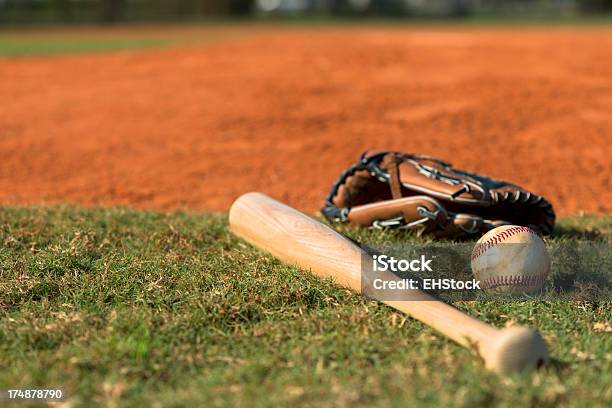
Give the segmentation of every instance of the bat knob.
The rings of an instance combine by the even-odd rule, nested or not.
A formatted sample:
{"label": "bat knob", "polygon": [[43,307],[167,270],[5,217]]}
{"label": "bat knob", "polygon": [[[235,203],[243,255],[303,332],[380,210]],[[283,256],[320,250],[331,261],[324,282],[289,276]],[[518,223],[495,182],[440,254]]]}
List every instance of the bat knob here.
{"label": "bat knob", "polygon": [[502,330],[495,338],[486,349],[484,357],[486,367],[491,370],[498,373],[503,374],[532,370],[544,364],[548,363],[549,359],[547,348],[545,343],[539,332],[523,327],[511,327]]}

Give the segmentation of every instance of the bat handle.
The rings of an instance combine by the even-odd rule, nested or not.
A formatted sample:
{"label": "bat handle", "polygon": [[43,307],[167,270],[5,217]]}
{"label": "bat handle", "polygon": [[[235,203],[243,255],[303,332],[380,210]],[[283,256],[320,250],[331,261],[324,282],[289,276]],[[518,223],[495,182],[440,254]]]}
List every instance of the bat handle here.
{"label": "bat handle", "polygon": [[549,358],[546,345],[540,333],[525,327],[515,326],[502,329],[498,329],[467,315],[451,306],[439,301],[382,301],[389,306],[409,314],[413,317],[429,325],[463,346],[475,351],[484,361],[486,367],[491,370],[503,374],[533,369],[548,362]]}
{"label": "bat handle", "polygon": [[548,363],[549,359],[548,351],[544,340],[539,332],[525,327],[516,326],[498,330],[496,334],[488,341],[482,341],[479,345],[478,349],[480,355],[483,359],[487,368],[498,373],[507,373],[524,371],[539,367],[544,364]]}

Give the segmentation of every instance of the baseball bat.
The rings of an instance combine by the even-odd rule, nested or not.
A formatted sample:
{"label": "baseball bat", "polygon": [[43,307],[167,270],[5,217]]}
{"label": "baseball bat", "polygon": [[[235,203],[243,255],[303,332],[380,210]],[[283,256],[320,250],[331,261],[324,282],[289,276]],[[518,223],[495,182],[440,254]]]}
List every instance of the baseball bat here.
{"label": "baseball bat", "polygon": [[[310,271],[319,277],[330,277],[338,284],[360,293],[362,289],[362,257],[365,253],[361,248],[329,227],[261,193],[252,192],[243,195],[234,202],[229,212],[229,222],[231,231],[254,246],[271,254],[284,262]],[[523,327],[495,328],[464,313],[422,291],[416,291],[416,300],[384,301],[382,302],[417,319],[463,346],[477,351],[488,369],[501,373],[515,372],[536,367],[549,361],[546,345],[539,332]]]}

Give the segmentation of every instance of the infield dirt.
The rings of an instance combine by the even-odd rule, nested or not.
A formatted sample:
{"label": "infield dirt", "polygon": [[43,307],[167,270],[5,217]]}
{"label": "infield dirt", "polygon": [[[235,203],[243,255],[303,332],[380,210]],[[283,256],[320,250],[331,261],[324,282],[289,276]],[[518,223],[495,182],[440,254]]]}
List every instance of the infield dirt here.
{"label": "infield dirt", "polygon": [[318,209],[336,177],[366,149],[392,149],[433,155],[451,162],[458,167],[514,182],[550,199],[559,213],[612,213],[611,163],[612,149],[612,30],[588,29],[381,28],[329,28],[322,29],[302,28],[265,30],[212,43],[196,43],[174,48],[124,51],[115,53],[0,59],[0,204],[22,204],[69,202],[90,205],[125,205],[140,208],[164,209],[227,210],[232,200],[245,191],[260,190],[308,212]]}

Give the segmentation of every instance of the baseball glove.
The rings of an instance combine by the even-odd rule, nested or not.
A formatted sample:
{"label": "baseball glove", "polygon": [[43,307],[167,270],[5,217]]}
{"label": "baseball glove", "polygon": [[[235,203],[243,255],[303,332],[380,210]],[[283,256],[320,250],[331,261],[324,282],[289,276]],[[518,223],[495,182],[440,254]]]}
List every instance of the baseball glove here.
{"label": "baseball glove", "polygon": [[359,226],[384,227],[415,231],[419,234],[430,234],[439,238],[453,238],[476,237],[497,226],[511,224],[527,226],[544,235],[551,233],[555,222],[555,214],[551,204],[542,197],[527,191],[516,185],[453,168],[451,164],[431,157],[397,152],[380,152],[369,155],[363,154],[358,163],[345,171],[329,193],[322,212],[328,220]]}

